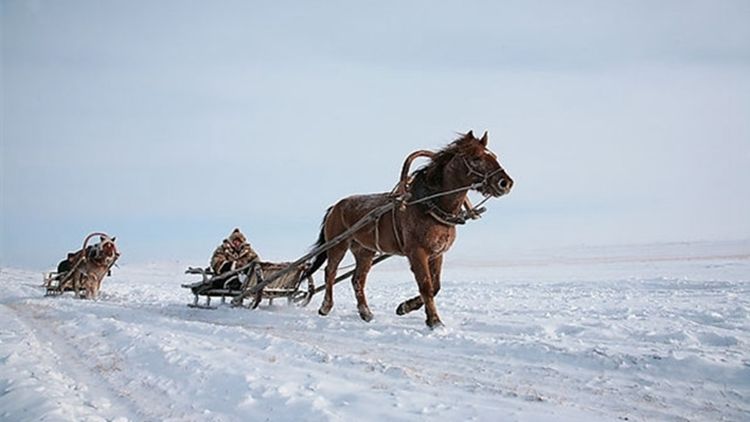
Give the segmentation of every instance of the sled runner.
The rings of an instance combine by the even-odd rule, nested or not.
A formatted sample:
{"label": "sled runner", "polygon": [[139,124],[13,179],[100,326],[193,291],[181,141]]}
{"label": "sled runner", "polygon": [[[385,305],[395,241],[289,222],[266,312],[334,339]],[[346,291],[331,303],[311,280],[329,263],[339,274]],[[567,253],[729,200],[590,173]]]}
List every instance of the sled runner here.
{"label": "sled runner", "polygon": [[[315,291],[314,281],[311,275],[303,277],[304,272],[310,267],[307,263],[298,264],[289,270],[290,263],[257,262],[256,261],[235,270],[216,275],[210,268],[201,268],[189,267],[184,273],[189,274],[198,274],[202,276],[202,281],[189,284],[183,284],[182,288],[190,288],[194,296],[194,302],[187,306],[208,309],[215,309],[211,305],[211,297],[220,297],[223,304],[227,297],[239,299],[239,303],[233,303],[241,307],[245,298],[250,298],[249,307],[255,309],[263,299],[268,299],[270,304],[275,299],[285,297],[288,303],[295,303],[301,306],[306,306],[310,301]],[[247,293],[262,283],[262,287],[251,295]],[[206,298],[205,304],[198,304],[201,296]],[[272,277],[274,278],[269,284],[264,282]],[[302,285],[303,281],[307,281],[306,288]],[[284,271],[282,275],[276,276],[280,271]]]}
{"label": "sled runner", "polygon": [[[84,297],[90,299],[96,298],[100,289],[103,278],[111,273],[111,269],[120,255],[115,244],[115,238],[104,233],[96,232],[88,235],[84,240],[82,248],[75,252],[68,253],[67,257],[58,264],[57,271],[46,273],[44,279],[44,284],[47,296],[54,295],[60,295],[67,291],[74,291],[76,297]],[[91,245],[87,244],[94,236],[99,236],[99,242]]]}

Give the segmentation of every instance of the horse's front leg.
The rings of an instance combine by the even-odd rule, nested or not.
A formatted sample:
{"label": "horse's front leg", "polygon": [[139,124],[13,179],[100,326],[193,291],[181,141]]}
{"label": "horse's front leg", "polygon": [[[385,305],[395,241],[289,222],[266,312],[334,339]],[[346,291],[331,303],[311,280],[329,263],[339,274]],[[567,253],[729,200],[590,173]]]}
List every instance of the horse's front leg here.
{"label": "horse's front leg", "polygon": [[88,299],[93,300],[95,297],[95,292],[94,294],[96,283],[95,276],[87,279],[85,284],[84,285],[85,298]]}
{"label": "horse's front leg", "polygon": [[84,285],[86,276],[81,273],[79,273],[74,276],[72,289],[73,287],[74,294],[76,298],[81,298],[80,292],[82,285]]}
{"label": "horse's front leg", "polygon": [[99,277],[95,288],[94,297],[97,298],[100,291],[101,286],[103,279],[106,275],[106,273]]}
{"label": "horse's front leg", "polygon": [[[443,258],[442,254],[431,259],[430,258],[429,264],[430,272],[432,279],[432,286],[433,296],[436,296],[440,289],[441,285],[441,273]],[[419,295],[404,301],[397,308],[396,313],[399,315],[404,315],[408,313],[421,308],[424,303],[421,295]]]}
{"label": "horse's front leg", "polygon": [[420,296],[425,307],[426,319],[426,324],[431,328],[435,328],[443,325],[438,315],[434,300],[434,293],[428,253],[422,249],[418,249],[409,255],[409,259],[412,271],[414,275],[419,288]]}
{"label": "horse's front leg", "polygon": [[436,296],[440,290],[441,286],[441,275],[443,259],[443,254],[431,258],[430,263],[430,271],[432,279],[432,288],[433,296]]}
{"label": "horse's front leg", "polygon": [[98,271],[95,275],[90,281],[90,291],[86,293],[88,293],[89,299],[97,299],[100,288],[101,283],[106,273],[104,272]]}

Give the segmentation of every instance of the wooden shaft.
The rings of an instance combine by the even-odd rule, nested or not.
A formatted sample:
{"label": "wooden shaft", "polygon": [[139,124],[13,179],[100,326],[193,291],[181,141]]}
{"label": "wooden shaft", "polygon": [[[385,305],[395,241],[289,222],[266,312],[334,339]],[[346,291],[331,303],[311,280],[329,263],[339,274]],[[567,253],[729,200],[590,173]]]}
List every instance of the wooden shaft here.
{"label": "wooden shaft", "polygon": [[[349,271],[344,274],[337,277],[334,281],[334,285],[344,280],[353,275],[355,269]],[[372,265],[374,265],[387,259],[394,255],[384,254],[379,256],[373,260]],[[313,295],[316,294],[325,289],[325,283],[324,285],[319,286],[313,291]]]}
{"label": "wooden shaft", "polygon": [[359,230],[376,220],[381,216],[396,206],[392,201],[373,210],[347,230],[306,254],[283,269],[278,271],[262,282],[245,291],[232,302],[241,304],[241,300],[248,296],[256,293],[277,279],[296,269],[300,265],[312,258],[346,240],[352,235]]}

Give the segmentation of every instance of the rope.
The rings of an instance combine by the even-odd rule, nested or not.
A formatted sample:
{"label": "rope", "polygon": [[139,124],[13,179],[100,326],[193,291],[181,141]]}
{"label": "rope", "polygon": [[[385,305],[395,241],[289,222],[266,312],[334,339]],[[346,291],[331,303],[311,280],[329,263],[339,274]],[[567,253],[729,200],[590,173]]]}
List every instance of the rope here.
{"label": "rope", "polygon": [[436,198],[463,191],[466,190],[472,190],[482,186],[483,182],[473,183],[473,184],[451,190],[441,192],[434,194],[406,203],[407,206],[418,204]]}

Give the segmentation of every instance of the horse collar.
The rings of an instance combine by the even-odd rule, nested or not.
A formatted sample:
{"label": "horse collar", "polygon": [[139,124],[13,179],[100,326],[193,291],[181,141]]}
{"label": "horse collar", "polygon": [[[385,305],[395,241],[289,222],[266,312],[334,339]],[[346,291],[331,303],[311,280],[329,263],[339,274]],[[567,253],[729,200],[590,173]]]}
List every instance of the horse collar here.
{"label": "horse collar", "polygon": [[424,204],[427,206],[427,214],[440,223],[445,225],[452,226],[458,225],[465,224],[467,219],[465,215],[460,214],[456,214],[450,213],[445,211],[441,208],[433,201],[428,201]]}

